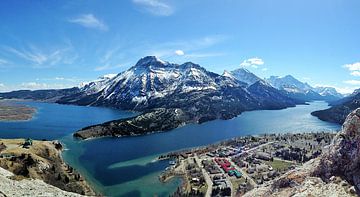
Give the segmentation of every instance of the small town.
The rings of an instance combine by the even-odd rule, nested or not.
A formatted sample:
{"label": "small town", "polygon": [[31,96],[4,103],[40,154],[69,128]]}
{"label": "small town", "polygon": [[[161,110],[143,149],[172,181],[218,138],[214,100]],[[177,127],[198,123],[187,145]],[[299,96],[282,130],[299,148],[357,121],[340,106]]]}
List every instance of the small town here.
{"label": "small town", "polygon": [[169,166],[159,177],[160,181],[165,182],[174,177],[182,177],[183,183],[172,196],[240,196],[257,187],[270,184],[273,180],[307,161],[317,157],[321,154],[324,148],[331,143],[334,133],[303,133],[301,134],[277,134],[257,136],[250,136],[233,139],[216,144],[192,149],[175,152],[160,156],[159,159],[169,159]]}

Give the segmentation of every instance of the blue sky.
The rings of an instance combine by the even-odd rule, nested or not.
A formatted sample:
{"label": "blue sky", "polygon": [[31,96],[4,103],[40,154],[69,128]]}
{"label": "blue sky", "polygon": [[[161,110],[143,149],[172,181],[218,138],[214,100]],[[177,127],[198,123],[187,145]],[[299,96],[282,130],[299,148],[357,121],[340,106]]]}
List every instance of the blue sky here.
{"label": "blue sky", "polygon": [[139,58],[148,55],[155,55],[164,60],[179,63],[193,61],[216,73],[222,73],[224,69],[231,70],[244,66],[261,77],[273,75],[281,76],[289,74],[312,85],[323,85],[332,86],[343,92],[350,92],[360,86],[360,0],[304,0],[300,1],[278,0],[196,0],[139,0],[103,1],[99,0],[75,1],[25,1],[3,0],[0,7],[0,91],[19,89],[61,88],[74,86],[84,81],[88,81],[109,73],[118,73],[134,65]]}

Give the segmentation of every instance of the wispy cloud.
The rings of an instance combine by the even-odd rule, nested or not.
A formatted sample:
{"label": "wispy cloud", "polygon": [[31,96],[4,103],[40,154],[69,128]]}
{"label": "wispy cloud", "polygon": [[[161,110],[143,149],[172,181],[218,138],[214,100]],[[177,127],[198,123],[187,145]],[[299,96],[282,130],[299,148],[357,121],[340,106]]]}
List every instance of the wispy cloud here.
{"label": "wispy cloud", "polygon": [[60,84],[56,83],[52,84],[45,83],[31,82],[27,82],[20,84],[20,86],[15,88],[16,89],[36,90],[43,89],[60,89],[73,87],[73,85],[69,84]]}
{"label": "wispy cloud", "polygon": [[223,35],[215,35],[213,36],[207,36],[196,39],[178,41],[166,42],[159,44],[153,44],[149,46],[145,51],[145,55],[153,55],[164,58],[177,57],[181,56],[184,58],[203,58],[208,57],[219,56],[224,55],[224,53],[220,53],[212,52],[213,53],[206,52],[208,53],[201,52],[205,49],[207,49],[224,41],[228,38]]}
{"label": "wispy cloud", "polygon": [[257,68],[262,65],[264,65],[264,61],[260,58],[256,57],[255,58],[251,58],[243,61],[240,65],[242,67],[248,67]]}
{"label": "wispy cloud", "polygon": [[114,64],[108,63],[102,66],[95,67],[94,71],[98,71],[111,70],[117,69],[122,67],[127,64]]}
{"label": "wispy cloud", "polygon": [[184,56],[184,58],[200,58],[213,57],[225,55],[222,53],[189,53],[189,54],[184,52],[183,50],[176,50],[174,53],[178,56]]}
{"label": "wispy cloud", "polygon": [[69,20],[69,22],[73,23],[78,24],[84,27],[89,28],[97,29],[103,31],[107,31],[108,29],[108,27],[104,22],[97,18],[92,14],[83,14]]}
{"label": "wispy cloud", "polygon": [[360,71],[352,71],[350,74],[353,76],[360,76]]}
{"label": "wispy cloud", "polygon": [[352,85],[360,85],[360,80],[348,80],[344,81],[344,83]]}
{"label": "wispy cloud", "polygon": [[75,82],[79,82],[83,80],[75,77],[64,77],[56,76],[58,77],[48,78],[36,78],[36,81],[60,81]]}
{"label": "wispy cloud", "polygon": [[0,65],[5,65],[9,63],[7,60],[3,59],[0,58]]}
{"label": "wispy cloud", "polygon": [[21,59],[27,64],[31,65],[36,68],[44,68],[51,67],[55,65],[60,63],[65,64],[71,64],[77,59],[77,55],[73,50],[72,45],[67,46],[54,49],[45,49],[41,50],[36,46],[31,44],[27,47],[23,47],[20,49],[8,46],[2,46],[2,49],[9,54],[16,56],[16,57]]}
{"label": "wispy cloud", "polygon": [[134,4],[135,4],[139,6],[146,11],[154,15],[161,16],[168,16],[173,14],[175,10],[174,9],[172,6],[165,2],[161,0],[132,0]]}

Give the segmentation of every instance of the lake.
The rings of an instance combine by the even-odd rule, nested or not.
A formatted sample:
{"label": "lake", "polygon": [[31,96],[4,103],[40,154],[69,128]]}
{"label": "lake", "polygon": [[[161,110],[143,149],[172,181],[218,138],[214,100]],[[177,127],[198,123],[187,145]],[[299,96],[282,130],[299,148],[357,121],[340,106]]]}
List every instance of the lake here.
{"label": "lake", "polygon": [[23,122],[0,122],[0,138],[25,138],[30,137],[36,139],[59,139],[67,146],[63,154],[64,159],[83,174],[92,186],[98,191],[107,196],[151,196],[155,195],[162,196],[167,196],[173,192],[182,181],[176,178],[165,184],[160,183],[157,177],[161,171],[168,166],[167,161],[153,161],[157,156],[163,153],[191,147],[204,145],[239,136],[269,133],[336,131],[340,129],[340,125],[324,122],[310,115],[312,111],[329,108],[327,103],[318,101],[305,105],[299,105],[295,107],[281,110],[265,110],[246,112],[237,117],[230,120],[217,120],[198,125],[192,124],[167,132],[137,137],[109,138],[104,138],[82,141],[72,139],[72,133],[80,128],[110,120],[136,115],[131,112],[95,107],[85,107],[33,102],[26,102],[26,104],[37,108],[38,112],[32,120]]}

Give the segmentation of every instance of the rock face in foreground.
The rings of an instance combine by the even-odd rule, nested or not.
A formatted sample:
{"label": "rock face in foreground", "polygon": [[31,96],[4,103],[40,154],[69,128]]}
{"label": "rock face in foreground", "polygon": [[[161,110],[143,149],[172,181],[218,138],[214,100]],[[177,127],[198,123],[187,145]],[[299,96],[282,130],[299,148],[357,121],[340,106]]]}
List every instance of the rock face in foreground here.
{"label": "rock face in foreground", "polygon": [[[26,182],[26,180],[40,180],[47,184],[48,184],[66,191],[73,192],[80,194],[91,195],[95,195],[95,193],[79,173],[69,165],[65,164],[61,157],[62,145],[56,141],[44,141],[17,139],[0,139],[0,167],[13,173],[12,179],[17,180],[22,180]],[[4,184],[0,180],[0,185]]]}
{"label": "rock face in foreground", "polygon": [[280,177],[267,186],[257,188],[249,192],[244,196],[325,196],[332,196],[336,197],[341,196],[360,196],[360,111],[360,107],[347,116],[345,123],[343,125],[342,131],[337,134],[332,143],[328,148],[321,156],[306,163],[302,166],[291,171]]}
{"label": "rock face in foreground", "polygon": [[73,193],[64,191],[56,187],[49,185],[44,182],[40,180],[23,180],[19,181],[13,180],[9,177],[12,177],[14,175],[12,173],[2,168],[0,168],[0,197],[13,196],[41,196],[64,197],[79,197],[83,196],[75,193]]}
{"label": "rock face in foreground", "polygon": [[355,186],[355,188],[359,195],[360,185],[360,108],[359,108],[349,114],[343,126],[342,132],[341,132],[335,137],[331,147],[329,149],[321,158],[319,167],[316,169],[315,174],[320,176],[325,180],[329,180],[333,176],[342,176],[348,181]]}

